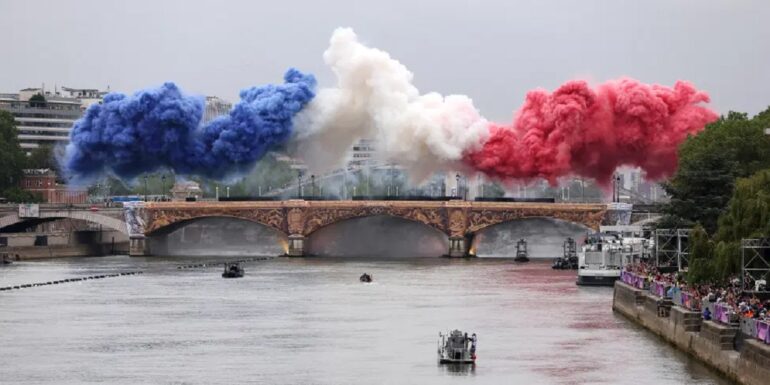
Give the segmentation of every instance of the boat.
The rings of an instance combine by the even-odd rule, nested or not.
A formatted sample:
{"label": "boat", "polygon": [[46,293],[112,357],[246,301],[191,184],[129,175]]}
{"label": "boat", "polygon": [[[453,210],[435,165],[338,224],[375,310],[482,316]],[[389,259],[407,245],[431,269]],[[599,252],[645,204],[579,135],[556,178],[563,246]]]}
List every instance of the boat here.
{"label": "boat", "polygon": [[366,273],[365,273],[359,277],[361,283],[362,282],[369,283],[373,281],[373,280],[372,276]]}
{"label": "boat", "polygon": [[521,239],[517,242],[516,249],[516,255],[514,259],[514,261],[519,262],[528,262],[529,260],[527,250],[527,244],[526,240],[522,239]]}
{"label": "boat", "polygon": [[224,271],[222,274],[222,278],[239,278],[244,276],[244,270],[239,263],[226,263],[224,267]]}
{"label": "boat", "polygon": [[583,246],[578,254],[578,265],[577,284],[584,286],[612,286],[620,276],[620,272],[623,265],[622,260],[622,251],[623,247],[620,235],[615,233],[600,233],[589,234]]}
{"label": "boat", "polygon": [[654,242],[644,237],[645,231],[641,226],[627,225],[616,225],[614,226],[601,226],[599,232],[588,236],[578,255],[578,270],[577,285],[586,285],[612,286],[619,277],[622,269],[625,265],[651,260]]}
{"label": "boat", "polygon": [[459,330],[455,330],[445,333],[439,333],[438,346],[438,359],[440,364],[474,364],[476,359],[476,352],[477,338],[475,332],[469,337],[467,332],[464,333]]}
{"label": "boat", "polygon": [[576,249],[576,244],[574,239],[570,237],[564,242],[563,247],[563,255],[555,259],[552,268],[555,269],[578,269],[578,257]]}

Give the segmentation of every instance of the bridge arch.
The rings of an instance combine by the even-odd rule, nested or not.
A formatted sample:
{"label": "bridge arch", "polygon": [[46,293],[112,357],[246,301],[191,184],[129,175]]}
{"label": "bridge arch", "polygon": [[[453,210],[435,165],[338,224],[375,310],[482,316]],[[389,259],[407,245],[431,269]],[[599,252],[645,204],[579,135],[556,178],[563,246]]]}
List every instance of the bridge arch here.
{"label": "bridge arch", "polygon": [[420,224],[444,235],[448,235],[446,229],[445,220],[439,213],[420,209],[404,210],[393,210],[392,208],[376,207],[373,207],[360,210],[335,210],[335,212],[312,212],[306,215],[303,235],[307,237],[311,236],[316,232],[329,226],[356,219],[380,217],[387,217],[404,220],[413,223]]}
{"label": "bridge arch", "polygon": [[605,214],[605,210],[582,211],[560,211],[551,209],[549,210],[473,210],[468,215],[468,225],[466,230],[466,234],[475,234],[489,227],[525,219],[545,218],[559,221],[572,223],[583,227],[590,230],[598,231]]}
{"label": "bridge arch", "polygon": [[146,219],[147,225],[145,229],[145,235],[150,236],[167,234],[194,221],[209,218],[230,218],[236,220],[242,220],[258,224],[272,229],[285,236],[287,235],[284,216],[280,209],[274,210],[231,211],[216,211],[199,213],[194,211],[194,213],[182,211],[166,212],[165,210],[151,211]]}
{"label": "bridge arch", "polygon": [[554,258],[562,255],[564,241],[568,238],[574,239],[580,246],[585,238],[586,234],[594,231],[583,223],[563,220],[546,216],[532,216],[500,222],[496,224],[487,226],[475,232],[472,237],[470,251],[471,255],[486,257],[513,257],[516,253],[516,247],[519,240],[523,239],[527,241],[529,256],[535,258]]}
{"label": "bridge arch", "polygon": [[[282,231],[256,220],[230,215],[204,215],[176,221],[163,227],[157,227],[153,231],[145,233],[147,250],[150,254],[171,256],[178,255],[190,256],[195,255],[207,255],[229,253],[256,255],[285,253],[287,248],[287,235]],[[196,224],[201,226],[187,227]]]}
{"label": "bridge arch", "polygon": [[344,218],[325,225],[306,235],[305,251],[310,255],[348,257],[356,256],[379,257],[438,257],[446,254],[449,246],[449,237],[445,232],[414,219],[385,213],[374,215],[367,215]]}
{"label": "bridge arch", "polygon": [[33,218],[20,218],[17,213],[12,214],[0,217],[0,231],[11,226],[27,222],[34,223],[40,223],[63,219],[76,219],[98,224],[129,236],[127,227],[124,221],[120,219],[95,212],[80,210],[65,210],[47,211],[40,210],[39,217]]}

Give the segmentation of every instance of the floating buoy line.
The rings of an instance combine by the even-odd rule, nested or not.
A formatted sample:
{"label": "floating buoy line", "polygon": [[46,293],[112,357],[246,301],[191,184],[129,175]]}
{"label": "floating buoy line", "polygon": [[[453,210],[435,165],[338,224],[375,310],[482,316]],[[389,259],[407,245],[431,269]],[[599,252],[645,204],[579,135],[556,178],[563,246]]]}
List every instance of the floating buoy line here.
{"label": "floating buoy line", "polygon": [[5,291],[23,289],[27,288],[62,284],[76,282],[80,282],[99,279],[112,278],[122,276],[136,275],[143,274],[143,271],[129,271],[131,272],[126,272],[110,274],[81,277],[72,278],[28,284],[8,286],[4,287],[0,287],[0,291]]}
{"label": "floating buoy line", "polygon": [[177,266],[177,269],[189,269],[209,267],[222,266],[226,264],[240,263],[269,260],[277,257],[254,257],[256,258],[251,258],[239,260],[220,262],[202,263],[198,264],[182,265]]}
{"label": "floating buoy line", "polygon": [[[59,280],[27,284],[0,287],[0,291],[5,291],[16,290],[35,287],[54,285],[100,279],[111,278],[122,276],[126,276],[143,274],[143,271],[131,271],[119,273],[71,278]],[[276,257],[254,257],[256,258],[251,258],[232,261],[203,263],[186,265],[178,265],[176,269],[187,269],[211,267],[218,266],[222,266],[228,263],[241,263],[274,259]]]}

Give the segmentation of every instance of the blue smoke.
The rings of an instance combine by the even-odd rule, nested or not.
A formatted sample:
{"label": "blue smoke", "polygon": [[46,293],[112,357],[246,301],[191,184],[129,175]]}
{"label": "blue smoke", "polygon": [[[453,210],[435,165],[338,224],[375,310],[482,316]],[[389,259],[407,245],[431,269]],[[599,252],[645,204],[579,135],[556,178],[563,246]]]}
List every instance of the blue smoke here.
{"label": "blue smoke", "polygon": [[290,138],[292,131],[292,119],[315,95],[316,79],[312,76],[291,68],[284,76],[285,83],[280,85],[267,85],[241,90],[241,99],[227,115],[218,118],[201,127],[204,105],[203,98],[184,95],[174,83],[165,83],[160,88],[141,91],[131,96],[115,93],[106,95],[102,104],[92,105],[81,119],[76,122],[70,134],[70,140],[62,166],[72,181],[88,181],[109,173],[129,181],[144,173],[167,168],[179,175],[196,175],[220,180],[248,172],[267,151],[283,144]]}

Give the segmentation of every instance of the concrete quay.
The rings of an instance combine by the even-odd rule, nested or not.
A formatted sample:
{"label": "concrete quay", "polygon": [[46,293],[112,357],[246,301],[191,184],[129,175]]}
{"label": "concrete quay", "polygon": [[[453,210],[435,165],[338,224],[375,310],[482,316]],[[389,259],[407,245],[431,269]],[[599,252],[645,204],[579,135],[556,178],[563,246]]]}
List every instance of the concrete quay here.
{"label": "concrete quay", "polygon": [[698,359],[733,380],[746,385],[767,385],[770,381],[770,346],[743,334],[737,326],[723,325],[713,321],[704,321],[699,312],[693,312],[677,306],[672,306],[670,302],[654,296],[647,291],[635,288],[617,280],[614,287],[613,309],[639,325],[654,333],[683,351]]}

